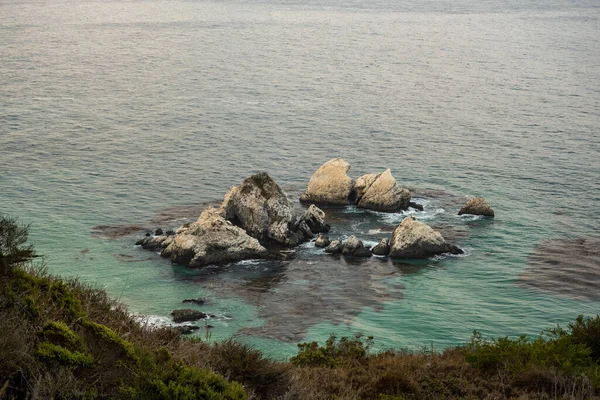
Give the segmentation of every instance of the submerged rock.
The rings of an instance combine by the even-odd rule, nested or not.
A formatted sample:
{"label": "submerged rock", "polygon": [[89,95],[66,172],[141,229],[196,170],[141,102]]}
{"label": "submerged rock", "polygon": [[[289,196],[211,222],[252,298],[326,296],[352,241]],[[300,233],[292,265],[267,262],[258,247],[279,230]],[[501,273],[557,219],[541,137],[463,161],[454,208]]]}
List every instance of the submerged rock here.
{"label": "submerged rock", "polygon": [[390,250],[390,240],[385,238],[381,239],[379,243],[371,249],[371,252],[376,255],[382,256],[386,256],[389,254]]}
{"label": "submerged rock", "polygon": [[261,243],[268,244],[274,243],[287,246],[294,246],[311,238],[314,234],[325,230],[324,212],[313,205],[302,215],[299,215],[292,202],[287,195],[268,174],[263,172],[251,176],[245,179],[240,186],[232,187],[225,197],[221,208],[224,218],[246,231],[248,235],[258,239]]}
{"label": "submerged rock", "polygon": [[179,334],[183,335],[187,335],[192,333],[200,329],[198,326],[192,325],[185,325],[181,326],[176,326],[172,328],[179,332]]}
{"label": "submerged rock", "polygon": [[490,217],[494,217],[494,211],[489,203],[482,197],[474,197],[469,199],[463,207],[459,210],[458,215],[469,214],[474,215],[478,215]]}
{"label": "submerged rock", "polygon": [[325,248],[325,252],[331,254],[341,254],[344,247],[343,242],[339,240],[334,240],[330,242],[330,244]]}
{"label": "submerged rock", "polygon": [[191,303],[199,305],[203,305],[206,304],[207,300],[204,298],[193,298],[189,299],[185,299],[181,302],[184,303]]}
{"label": "submerged rock", "polygon": [[410,201],[408,204],[408,207],[413,208],[419,211],[424,211],[424,206],[415,202]]}
{"label": "submerged rock", "polygon": [[309,181],[307,189],[301,196],[300,200],[303,202],[313,202],[319,204],[332,204],[343,205],[348,204],[349,195],[352,188],[352,179],[346,174],[350,168],[350,164],[341,158],[336,158],[328,161],[319,168],[312,176]]}
{"label": "submerged rock", "polygon": [[455,246],[446,242],[440,233],[434,230],[426,224],[417,220],[413,217],[409,216],[402,221],[394,231],[390,243],[390,251],[389,256],[393,258],[414,259],[422,259],[445,253],[462,254],[462,250]]}
{"label": "submerged rock", "polygon": [[316,239],[315,242],[315,246],[319,248],[324,248],[328,246],[331,242],[328,237],[321,233],[320,233]]}
{"label": "submerged rock", "polygon": [[180,309],[178,310],[173,310],[171,314],[174,322],[178,323],[192,321],[196,321],[201,319],[205,319],[209,317],[208,315],[200,311],[189,309]]}
{"label": "submerged rock", "polygon": [[267,249],[260,244],[258,240],[250,236],[241,228],[224,219],[221,213],[216,208],[209,208],[201,213],[200,218],[187,229],[173,238],[171,242],[162,252],[162,256],[171,258],[172,262],[196,268],[211,264],[218,264],[256,258],[265,258],[268,254]]}
{"label": "submerged rock", "polygon": [[393,212],[408,209],[411,196],[409,190],[398,184],[392,175],[390,169],[386,169],[383,173],[377,175],[371,174],[365,175],[357,180],[358,188],[355,184],[356,203],[358,207],[376,211]]}

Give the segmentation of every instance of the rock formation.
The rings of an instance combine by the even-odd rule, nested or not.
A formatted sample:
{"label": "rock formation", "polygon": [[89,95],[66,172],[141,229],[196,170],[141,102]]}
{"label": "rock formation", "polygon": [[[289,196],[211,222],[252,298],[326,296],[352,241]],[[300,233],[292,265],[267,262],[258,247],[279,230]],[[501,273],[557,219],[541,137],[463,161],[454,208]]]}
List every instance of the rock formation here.
{"label": "rock formation", "polygon": [[348,204],[348,200],[352,186],[352,179],[346,174],[350,168],[350,164],[341,158],[336,158],[328,161],[319,168],[311,177],[306,191],[301,196],[300,200],[303,202],[311,202],[319,204],[326,204],[343,205]]}
{"label": "rock formation", "polygon": [[375,255],[383,256],[387,256],[389,254],[390,250],[390,240],[385,238],[381,239],[379,243],[371,249],[371,252]]}
{"label": "rock formation", "polygon": [[458,215],[469,214],[474,215],[478,215],[490,217],[494,217],[494,211],[489,203],[482,197],[473,197],[468,200],[458,213]]}
{"label": "rock formation", "polygon": [[200,267],[211,264],[218,264],[254,258],[265,258],[268,254],[267,249],[260,244],[258,240],[250,236],[241,228],[224,219],[219,210],[211,207],[203,212],[195,223],[191,224],[189,228],[172,237],[171,241],[160,255],[171,258],[172,262],[193,267]]}
{"label": "rock formation", "polygon": [[171,314],[175,323],[179,323],[186,322],[195,321],[208,318],[208,315],[200,311],[189,309],[180,309],[178,310],[173,310]]}
{"label": "rock formation", "polygon": [[348,239],[344,244],[341,254],[345,256],[364,257],[371,257],[372,255],[369,249],[365,247],[362,241],[352,235]]}
{"label": "rock formation", "polygon": [[325,250],[326,253],[333,254],[341,254],[344,247],[343,242],[339,240],[332,240]]}
{"label": "rock formation", "polygon": [[310,206],[303,216],[299,215],[293,204],[286,194],[268,174],[263,172],[245,179],[240,186],[232,187],[225,196],[221,209],[225,218],[244,230],[251,236],[257,239],[264,244],[279,244],[287,246],[295,246],[302,242],[311,238],[314,234],[325,230],[324,213],[314,205]]}
{"label": "rock formation", "polygon": [[394,231],[390,243],[390,251],[389,256],[393,258],[414,259],[422,259],[445,253],[462,254],[462,250],[457,247],[446,242],[440,233],[434,230],[426,224],[417,220],[413,217],[409,216],[402,221]]}
{"label": "rock formation", "polygon": [[315,242],[315,246],[319,248],[324,248],[328,246],[332,242],[330,242],[329,238],[322,233],[320,233],[316,239]]}
{"label": "rock formation", "polygon": [[370,174],[364,175],[357,180],[353,188],[352,194],[358,207],[378,211],[393,212],[408,209],[411,196],[409,191],[398,184],[392,175],[390,169],[386,169],[382,174]]}
{"label": "rock formation", "polygon": [[136,243],[146,249],[160,251],[163,257],[168,257],[175,263],[197,268],[211,264],[221,264],[255,258],[264,258],[270,256],[267,247],[272,245],[292,247],[310,239],[317,233],[328,231],[329,227],[324,221],[325,213],[313,204],[304,213],[296,209],[283,190],[265,173],[259,173],[251,176],[243,181],[241,185],[232,188],[225,196],[220,208],[210,207],[202,212],[197,221],[192,224],[185,224],[173,232],[156,231],[157,236],[147,236]]}

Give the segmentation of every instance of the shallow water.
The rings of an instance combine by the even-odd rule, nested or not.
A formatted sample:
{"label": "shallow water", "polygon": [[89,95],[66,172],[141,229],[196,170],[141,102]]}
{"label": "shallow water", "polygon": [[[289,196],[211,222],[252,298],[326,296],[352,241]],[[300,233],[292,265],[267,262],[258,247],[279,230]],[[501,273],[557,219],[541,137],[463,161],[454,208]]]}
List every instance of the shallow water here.
{"label": "shallow water", "polygon": [[[330,335],[373,334],[377,348],[455,345],[466,340],[474,328],[489,336],[527,334],[599,311],[599,297],[574,295],[582,278],[589,293],[600,292],[597,280],[590,280],[600,263],[595,255],[563,268],[572,279],[558,280],[531,264],[547,257],[564,266],[577,252],[544,251],[548,244],[598,240],[600,197],[600,8],[594,1],[505,2],[492,5],[474,1],[337,2],[325,0],[297,1],[33,1],[2,0],[0,6],[0,210],[32,224],[30,236],[39,253],[46,254],[51,272],[95,282],[136,311],[161,321],[187,297],[207,297],[211,302],[201,308],[218,317],[210,322],[212,339],[236,336],[276,356],[291,355],[298,340],[323,340]],[[122,236],[93,228],[103,226],[175,227],[198,214],[202,204],[220,199],[227,189],[255,171],[267,171],[296,199],[317,167],[336,155],[350,161],[352,177],[389,168],[401,183],[414,189],[427,210],[417,216],[436,227],[467,251],[465,256],[402,264],[374,259],[358,264],[323,256],[309,245],[300,248],[295,259],[287,264],[251,263],[197,271],[178,267],[133,246],[138,233]],[[371,244],[387,234],[404,216],[366,212],[350,208],[328,212],[336,236],[356,234]],[[484,195],[495,207],[497,219],[485,220],[454,215],[468,195]]]}

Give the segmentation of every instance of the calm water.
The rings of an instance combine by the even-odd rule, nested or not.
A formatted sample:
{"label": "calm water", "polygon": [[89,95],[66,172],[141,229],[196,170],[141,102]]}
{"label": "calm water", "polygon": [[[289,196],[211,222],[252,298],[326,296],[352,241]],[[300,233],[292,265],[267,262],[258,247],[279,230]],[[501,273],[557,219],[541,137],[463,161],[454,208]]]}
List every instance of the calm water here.
{"label": "calm water", "polygon": [[[218,317],[210,321],[213,340],[234,336],[281,358],[294,353],[297,340],[324,340],[329,334],[350,335],[358,332],[373,335],[378,348],[456,345],[467,340],[474,328],[487,336],[527,334],[600,311],[600,263],[598,253],[600,193],[600,6],[594,1],[479,2],[474,0],[452,1],[284,1],[34,1],[0,0],[0,211],[32,224],[30,236],[39,253],[46,254],[52,273],[79,277],[102,287],[136,311],[161,322],[187,297],[207,297],[211,302],[202,308]],[[416,196],[427,208],[419,217],[440,228],[466,251],[466,256],[404,264],[375,259],[359,263],[324,257],[308,244],[299,249],[297,259],[285,264],[249,262],[196,272],[178,267],[133,246],[138,234],[107,240],[91,233],[96,225],[158,225],[150,221],[165,209],[216,200],[250,173],[266,170],[294,197],[299,195],[316,167],[336,155],[349,160],[353,178],[389,167],[401,183],[418,189]],[[370,243],[385,235],[404,217],[348,209],[328,211],[336,236],[356,234]],[[493,222],[454,216],[467,195],[483,195],[494,205],[497,217]],[[572,240],[584,240],[585,261],[580,263]],[[538,264],[553,265],[562,273],[547,274]],[[178,226],[182,221],[166,221],[162,227]]]}

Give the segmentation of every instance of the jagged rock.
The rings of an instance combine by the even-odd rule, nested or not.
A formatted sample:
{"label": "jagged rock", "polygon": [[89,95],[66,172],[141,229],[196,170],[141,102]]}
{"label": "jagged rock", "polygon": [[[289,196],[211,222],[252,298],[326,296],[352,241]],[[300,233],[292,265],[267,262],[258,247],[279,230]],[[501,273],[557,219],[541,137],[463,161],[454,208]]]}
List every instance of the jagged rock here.
{"label": "jagged rock", "polygon": [[155,235],[156,236],[160,236],[164,234],[163,229],[159,228],[157,230],[156,228]]}
{"label": "jagged rock", "polygon": [[173,310],[171,314],[175,323],[178,323],[192,321],[196,321],[202,319],[208,318],[208,314],[206,314],[200,311],[191,309],[180,309],[178,310]]}
{"label": "jagged rock", "polygon": [[179,332],[179,334],[183,335],[187,335],[192,333],[200,329],[198,326],[192,325],[185,325],[181,326],[176,326],[172,328]]}
{"label": "jagged rock", "polygon": [[344,245],[342,251],[342,255],[348,256],[363,257],[371,257],[372,255],[369,249],[365,248],[364,244],[359,239],[352,235],[348,239]]}
{"label": "jagged rock", "polygon": [[379,243],[371,249],[371,252],[376,255],[385,256],[389,255],[390,249],[390,240],[385,238],[381,239]]}
{"label": "jagged rock", "polygon": [[352,186],[352,179],[346,174],[350,168],[350,164],[341,158],[336,158],[328,161],[319,168],[311,177],[306,191],[301,196],[300,200],[303,202],[313,202],[319,204],[338,204],[343,205],[348,204],[348,200]]}
{"label": "jagged rock", "polygon": [[413,208],[419,211],[424,211],[424,206],[415,202],[410,201],[408,204],[408,207]]}
{"label": "jagged rock", "polygon": [[446,242],[440,233],[434,230],[426,224],[416,220],[412,215],[404,219],[394,231],[390,243],[390,251],[389,256],[393,258],[414,259],[421,259],[444,253],[463,254],[462,250],[457,247]]}
{"label": "jagged rock", "polygon": [[176,235],[178,235],[188,230],[191,224],[189,223],[184,223],[183,225],[178,228],[175,232]]}
{"label": "jagged rock", "polygon": [[398,184],[392,175],[390,169],[386,169],[384,172],[373,177],[373,174],[366,175],[360,178],[361,182],[361,187],[355,189],[358,196],[360,191],[365,194],[357,198],[357,207],[378,211],[393,212],[400,210],[404,210],[408,208],[411,196],[409,191]]}
{"label": "jagged rock", "polygon": [[372,174],[367,174],[360,177],[356,180],[353,186],[350,197],[354,203],[358,203],[362,198],[366,192],[369,187],[373,184],[380,174],[374,173],[370,173]]}
{"label": "jagged rock", "polygon": [[311,204],[306,211],[302,219],[306,223],[310,229],[314,234],[324,232],[328,232],[330,227],[325,222],[325,212],[323,211],[313,204]]}
{"label": "jagged rock", "polygon": [[468,200],[458,213],[458,215],[469,214],[474,215],[478,215],[490,217],[494,217],[494,211],[489,203],[482,197],[473,197]]}
{"label": "jagged rock", "polygon": [[339,240],[332,240],[325,250],[326,253],[335,254],[341,254],[344,247],[343,242]]}
{"label": "jagged rock", "polygon": [[137,241],[136,244],[147,250],[156,251],[162,250],[165,247],[170,243],[169,237],[165,235],[159,236],[147,236]]}
{"label": "jagged rock", "polygon": [[321,233],[320,233],[315,241],[315,246],[320,248],[324,248],[328,246],[331,242],[328,237]]}
{"label": "jagged rock", "polygon": [[286,194],[267,173],[262,172],[245,179],[240,186],[232,187],[225,197],[221,207],[221,211],[225,218],[244,230],[251,236],[266,244],[274,243],[289,246],[294,246],[311,238],[316,233],[322,230],[324,226],[324,213],[315,206],[310,206],[303,216],[299,215],[293,204]]}
{"label": "jagged rock", "polygon": [[268,254],[267,250],[254,238],[250,236],[241,228],[224,219],[218,209],[211,207],[201,213],[200,218],[186,230],[171,238],[171,242],[162,252],[162,256],[171,258],[172,262],[193,267],[200,267],[211,264],[219,264],[255,258],[265,258]]}

